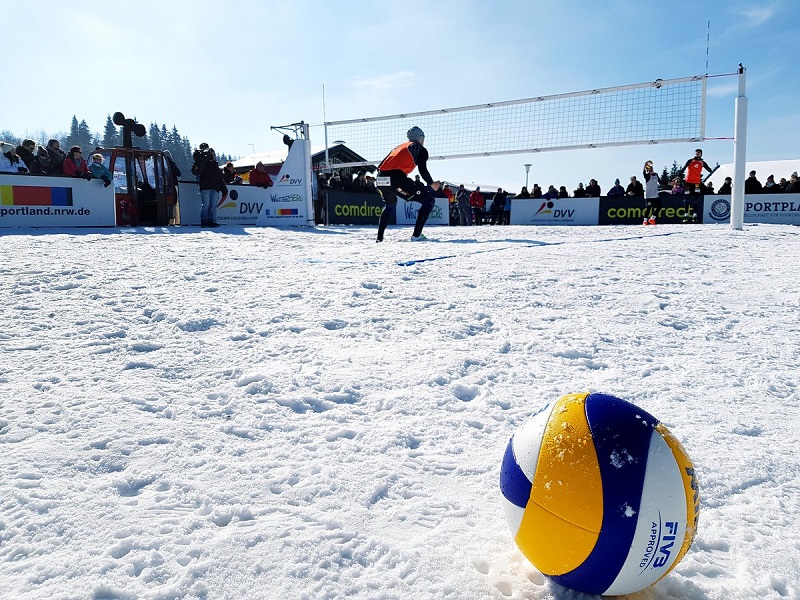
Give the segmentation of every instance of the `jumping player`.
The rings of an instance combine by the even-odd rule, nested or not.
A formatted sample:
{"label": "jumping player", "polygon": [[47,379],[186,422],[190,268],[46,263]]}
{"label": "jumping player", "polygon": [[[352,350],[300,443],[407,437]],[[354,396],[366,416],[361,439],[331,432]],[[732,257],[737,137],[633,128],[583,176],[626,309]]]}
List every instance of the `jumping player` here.
{"label": "jumping player", "polygon": [[[392,216],[396,214],[398,192],[408,201],[415,201],[421,203],[412,237],[413,241],[425,240],[422,230],[435,204],[434,191],[439,188],[427,169],[428,152],[424,145],[424,133],[419,127],[415,126],[407,131],[408,141],[397,146],[385,157],[378,167],[378,188],[386,205],[381,215],[376,241],[383,242],[385,230]],[[413,180],[408,176],[416,167],[427,186]]]}
{"label": "jumping player", "polygon": [[697,211],[699,200],[700,189],[702,181],[702,172],[704,168],[710,173],[714,172],[711,168],[702,158],[703,151],[699,148],[695,150],[695,156],[687,161],[683,169],[686,173],[685,180],[686,184],[686,188],[685,192],[688,192],[688,197],[684,197],[686,216],[685,222],[696,222],[697,218]]}

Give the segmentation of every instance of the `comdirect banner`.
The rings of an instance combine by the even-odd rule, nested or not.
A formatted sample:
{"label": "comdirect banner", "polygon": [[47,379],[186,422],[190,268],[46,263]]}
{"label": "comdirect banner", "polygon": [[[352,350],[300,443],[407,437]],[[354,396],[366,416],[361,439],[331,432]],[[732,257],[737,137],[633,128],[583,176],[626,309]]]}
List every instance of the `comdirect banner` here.
{"label": "comdirect banner", "polygon": [[[649,212],[646,208],[646,199],[639,197],[620,196],[622,197],[599,197],[599,209],[598,224],[603,225],[620,225],[641,224],[645,216],[650,217]],[[685,197],[681,195],[673,195],[665,194],[660,196],[662,206],[656,214],[656,221],[661,224],[676,223],[683,223],[686,218]],[[702,222],[701,217],[702,197],[697,197],[698,222]]]}
{"label": "comdirect banner", "polygon": [[382,198],[379,194],[355,193],[332,190],[326,191],[328,224],[345,225],[377,225],[384,206]]}
{"label": "comdirect banner", "polygon": [[102,180],[87,180],[71,177],[0,174],[0,227],[114,227],[116,222],[114,187],[104,187]]}

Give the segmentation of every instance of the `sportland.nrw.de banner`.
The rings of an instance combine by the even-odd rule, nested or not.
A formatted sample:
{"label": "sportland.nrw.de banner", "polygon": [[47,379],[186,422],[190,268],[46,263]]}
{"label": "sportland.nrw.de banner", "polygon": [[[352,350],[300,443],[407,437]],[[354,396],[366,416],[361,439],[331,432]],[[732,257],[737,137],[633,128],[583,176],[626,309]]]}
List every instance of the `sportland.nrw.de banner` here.
{"label": "sportland.nrw.de banner", "polygon": [[88,181],[84,179],[59,176],[39,176],[24,174],[0,174],[0,227],[114,227],[116,222],[114,187],[104,187],[102,180],[97,179]]}
{"label": "sportland.nrw.de banner", "polygon": [[256,225],[261,226],[313,225],[314,221],[311,184],[311,165],[310,140],[304,139],[295,139],[291,146],[287,158],[275,180],[273,187],[267,188],[269,193],[264,207],[260,210]]}

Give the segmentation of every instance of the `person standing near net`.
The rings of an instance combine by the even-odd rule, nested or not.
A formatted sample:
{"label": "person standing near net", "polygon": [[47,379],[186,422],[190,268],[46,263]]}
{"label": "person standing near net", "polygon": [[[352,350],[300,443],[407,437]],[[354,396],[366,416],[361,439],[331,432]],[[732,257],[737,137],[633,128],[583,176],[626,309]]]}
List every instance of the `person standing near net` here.
{"label": "person standing near net", "polygon": [[654,171],[653,162],[649,160],[645,162],[643,170],[643,176],[645,183],[645,200],[646,204],[645,209],[643,225],[656,225],[656,217],[662,208],[662,204],[659,195],[659,181],[658,176]]}
{"label": "person standing near net", "polygon": [[704,168],[710,173],[714,172],[711,168],[702,158],[703,152],[701,148],[695,149],[695,156],[687,161],[683,169],[685,173],[685,186],[684,207],[687,215],[683,222],[693,223],[697,221],[697,210],[699,203],[700,188],[702,181],[702,172]]}
{"label": "person standing near net", "polygon": [[[418,213],[411,241],[419,241],[427,239],[421,232],[435,204],[434,192],[438,189],[438,183],[434,181],[427,168],[428,152],[424,145],[425,134],[417,125],[407,131],[408,141],[396,146],[383,160],[378,167],[378,188],[386,205],[380,217],[376,242],[383,242],[384,233],[392,217],[396,214],[398,192],[408,201],[420,202],[421,206]],[[416,168],[427,185],[412,180],[408,175]]]}

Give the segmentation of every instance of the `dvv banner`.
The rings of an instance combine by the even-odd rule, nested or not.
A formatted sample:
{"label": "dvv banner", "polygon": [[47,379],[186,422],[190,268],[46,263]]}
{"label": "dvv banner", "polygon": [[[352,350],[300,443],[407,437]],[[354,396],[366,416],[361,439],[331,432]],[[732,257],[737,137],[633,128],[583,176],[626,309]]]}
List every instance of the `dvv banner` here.
{"label": "dvv banner", "polygon": [[510,225],[597,225],[599,198],[585,198],[573,199],[567,198],[550,200],[546,199],[522,199],[516,198],[511,200],[511,208]]}

